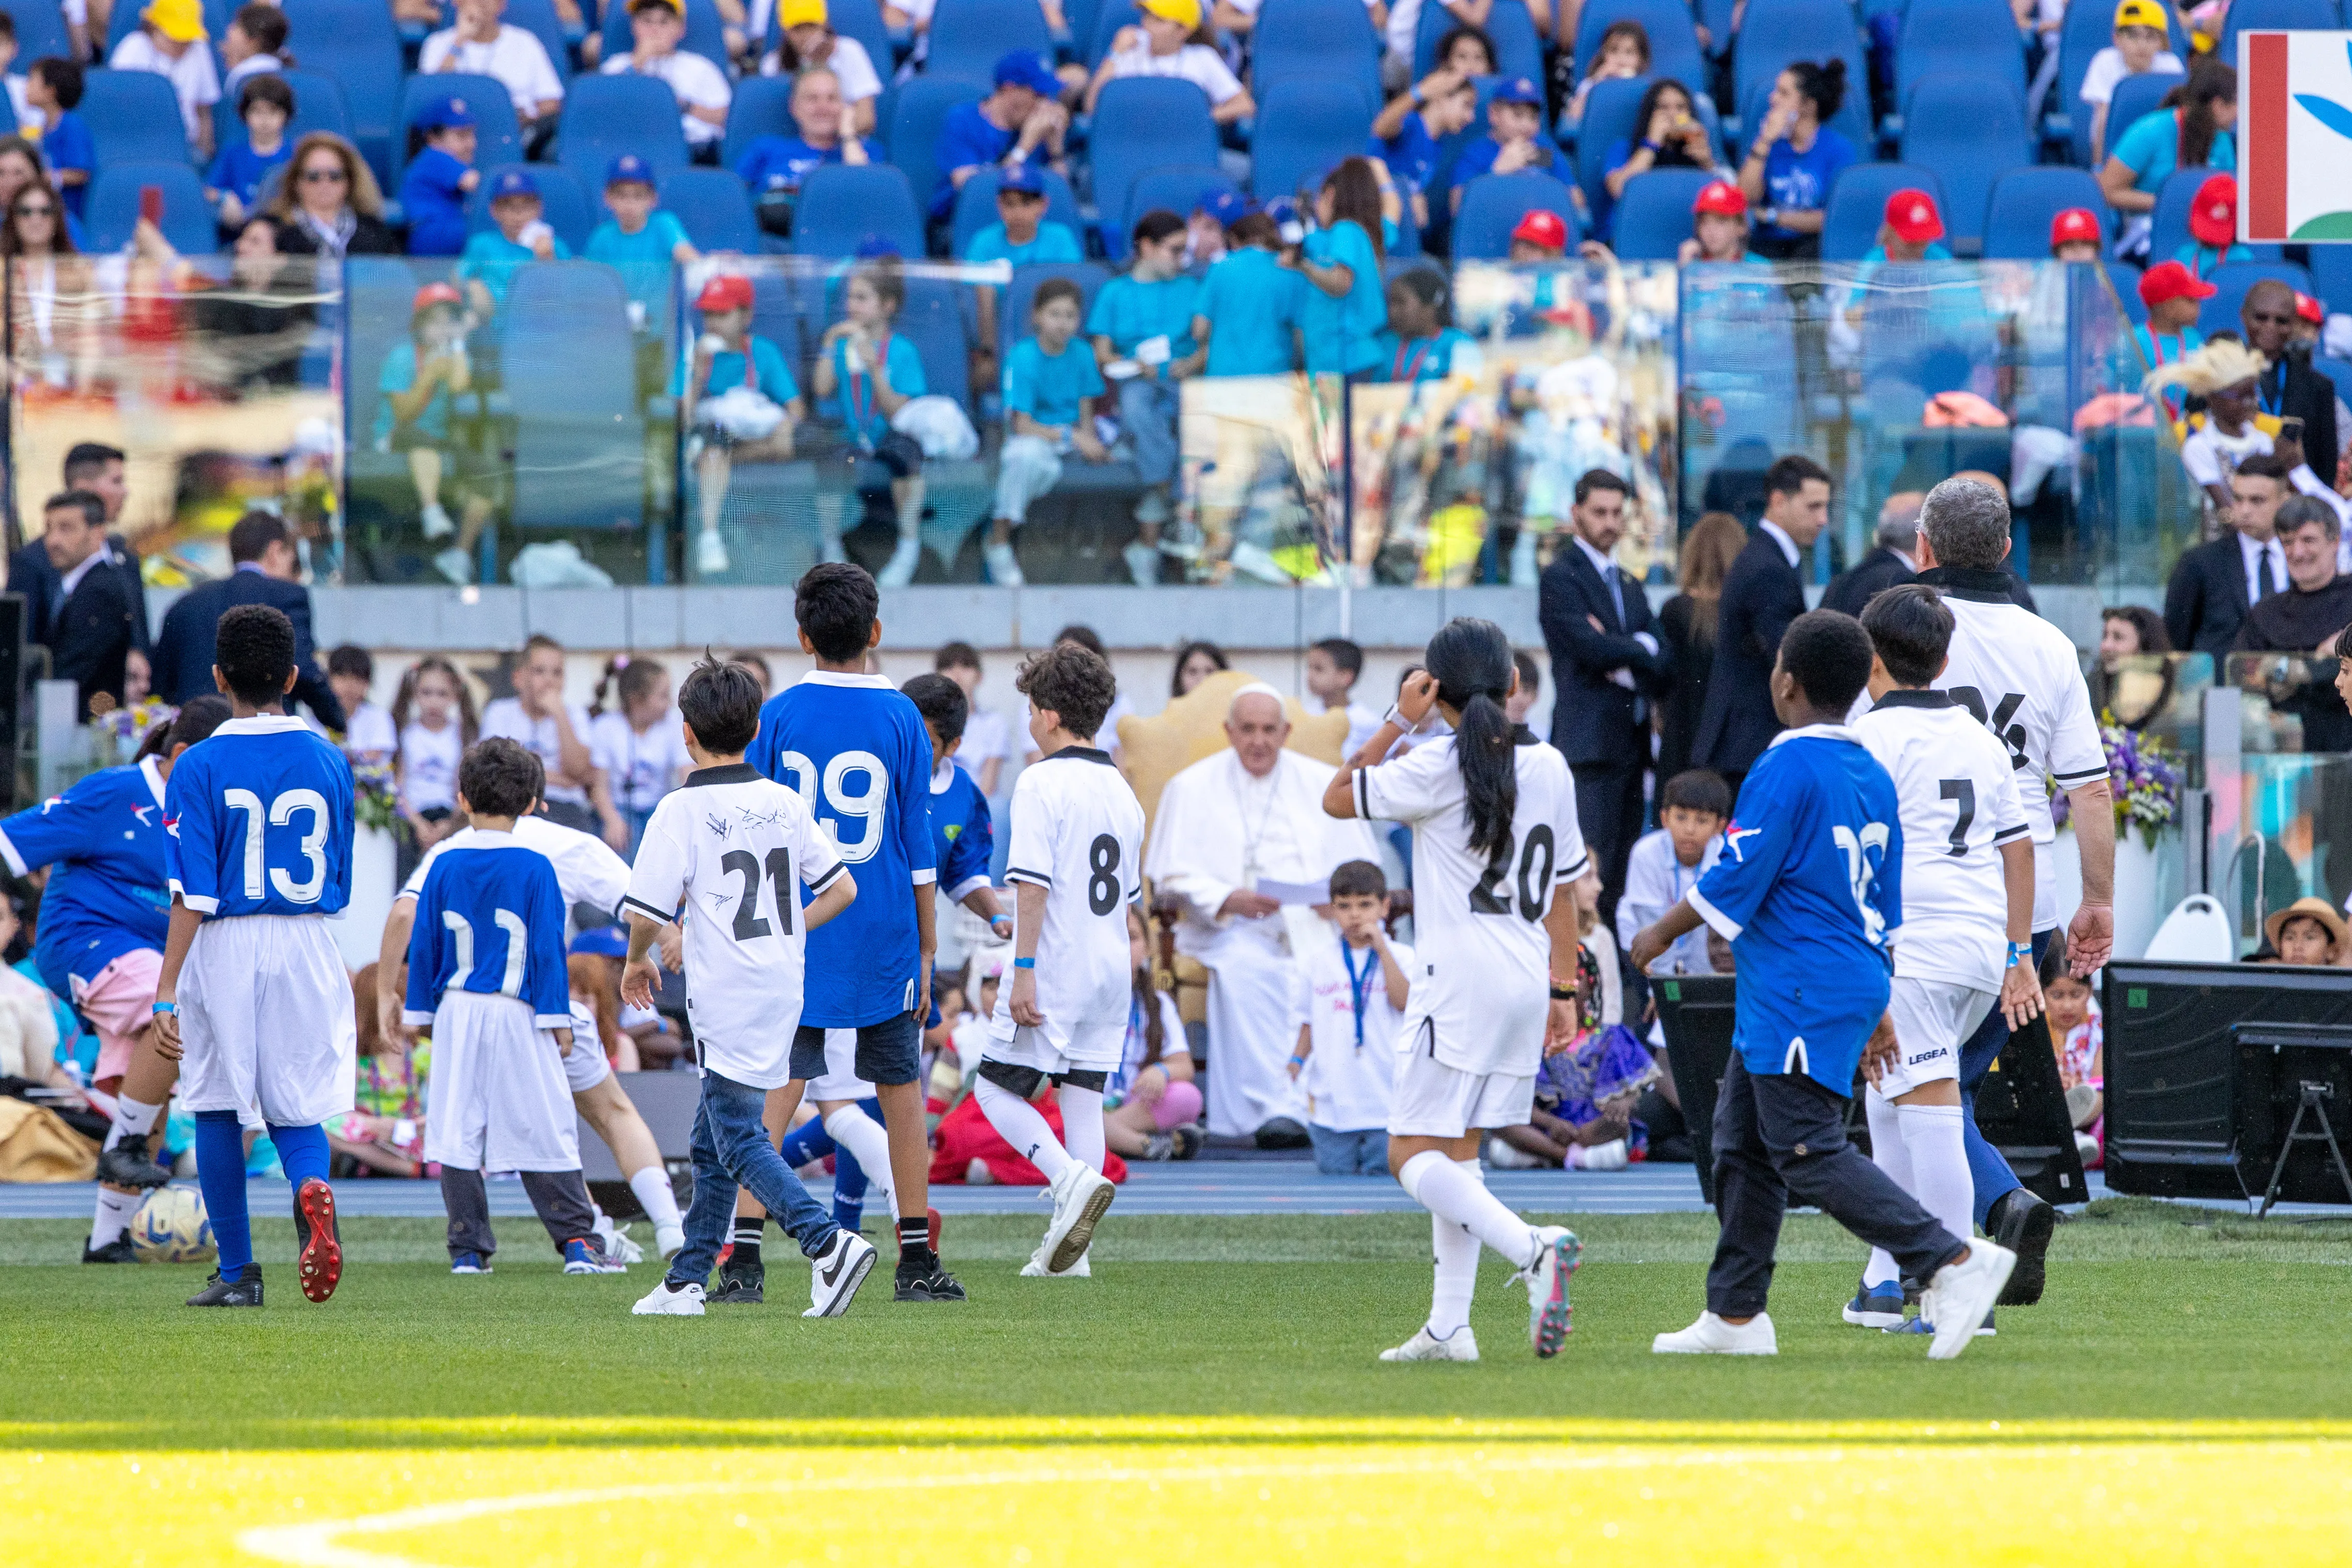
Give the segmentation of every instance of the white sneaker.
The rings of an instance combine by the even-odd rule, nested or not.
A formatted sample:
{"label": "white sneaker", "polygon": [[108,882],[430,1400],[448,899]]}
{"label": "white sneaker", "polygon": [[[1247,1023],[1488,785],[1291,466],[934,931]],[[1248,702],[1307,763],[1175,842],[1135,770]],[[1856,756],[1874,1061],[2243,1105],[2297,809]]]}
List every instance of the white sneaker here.
{"label": "white sneaker", "polygon": [[1934,1325],[1934,1338],[1928,1352],[1929,1360],[1956,1359],[1968,1346],[1994,1307],[2017,1262],[2017,1254],[1987,1239],[1971,1240],[1966,1260],[1939,1268],[1920,1301],[1920,1318]]}
{"label": "white sneaker", "polygon": [[1124,547],[1122,554],[1136,586],[1149,587],[1157,585],[1160,580],[1160,552],[1154,547],[1139,541]]}
{"label": "white sneaker", "polygon": [[665,1261],[670,1260],[682,1248],[686,1238],[682,1224],[656,1225],[656,1248]]}
{"label": "white sneaker", "polygon": [[1559,1227],[1544,1227],[1535,1232],[1540,1247],[1533,1265],[1523,1273],[1530,1301],[1530,1341],[1538,1358],[1549,1358],[1559,1354],[1571,1330],[1568,1280],[1580,1264],[1581,1242],[1573,1232]]}
{"label": "white sneaker", "polygon": [[990,543],[983,547],[983,559],[991,582],[997,586],[1021,586],[1025,582],[1013,546],[1008,542],[1002,544]]}
{"label": "white sneaker", "polygon": [[461,586],[470,584],[473,580],[473,566],[471,555],[466,550],[453,546],[433,557],[435,568],[450,582]]}
{"label": "white sneaker", "polygon": [[1572,1152],[1570,1161],[1570,1168],[1601,1171],[1612,1171],[1626,1169],[1631,1162],[1627,1141],[1622,1137],[1601,1145],[1580,1147]]}
{"label": "white sneaker", "polygon": [[625,1226],[614,1225],[610,1237],[605,1239],[607,1254],[614,1260],[625,1265],[638,1263],[644,1260],[646,1255],[642,1245],[629,1235]]}
{"label": "white sneaker", "polygon": [[1074,1158],[1059,1178],[1048,1187],[1054,1202],[1054,1215],[1041,1247],[1049,1273],[1066,1273],[1087,1249],[1097,1224],[1116,1196],[1116,1186],[1092,1167]]}
{"label": "white sneaker", "polygon": [[1475,1363],[1479,1358],[1474,1331],[1465,1324],[1450,1336],[1441,1339],[1432,1335],[1425,1322],[1406,1343],[1379,1353],[1379,1361],[1390,1363],[1437,1361],[1465,1363]]}
{"label": "white sneaker", "polygon": [[1696,1323],[1680,1332],[1660,1333],[1654,1338],[1653,1354],[1777,1355],[1777,1338],[1769,1314],[1759,1313],[1745,1325],[1732,1325],[1710,1311],[1703,1312]]}
{"label": "white sneaker", "polygon": [[921,559],[921,546],[919,538],[901,536],[890,559],[876,577],[877,586],[889,588],[903,587],[911,583]]}
{"label": "white sneaker", "polygon": [[456,525],[443,507],[436,503],[425,506],[420,516],[425,538],[429,540],[442,538],[456,532]]}
{"label": "white sneaker", "polygon": [[1499,1137],[1489,1137],[1483,1151],[1486,1163],[1496,1169],[1527,1169],[1544,1168],[1545,1163],[1542,1157],[1519,1149]]}
{"label": "white sneaker", "polygon": [[702,532],[698,536],[697,551],[698,572],[708,575],[724,574],[730,570],[731,563],[720,534],[715,529]]}
{"label": "white sneaker", "polygon": [[1057,1274],[1047,1269],[1045,1249],[1042,1243],[1021,1270],[1021,1277],[1090,1278],[1090,1251],[1081,1253],[1076,1263]]}
{"label": "white sneaker", "polygon": [[633,1305],[633,1315],[670,1315],[691,1316],[705,1315],[705,1287],[699,1282],[690,1282],[674,1288],[666,1279],[657,1282],[650,1292]]}
{"label": "white sneaker", "polygon": [[858,1289],[873,1267],[877,1256],[877,1249],[851,1230],[837,1230],[832,1246],[812,1260],[812,1305],[802,1314],[805,1317],[824,1318],[840,1316],[847,1310]]}

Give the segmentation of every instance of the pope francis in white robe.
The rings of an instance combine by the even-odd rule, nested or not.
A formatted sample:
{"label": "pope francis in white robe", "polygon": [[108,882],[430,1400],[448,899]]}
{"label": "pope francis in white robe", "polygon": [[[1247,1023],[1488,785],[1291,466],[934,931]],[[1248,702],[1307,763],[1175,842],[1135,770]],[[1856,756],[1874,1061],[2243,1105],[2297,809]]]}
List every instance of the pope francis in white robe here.
{"label": "pope francis in white robe", "polygon": [[1305,904],[1284,904],[1257,891],[1262,882],[1313,884],[1349,860],[1381,861],[1368,824],[1325,816],[1320,802],[1334,768],[1283,747],[1290,729],[1279,693],[1257,682],[1234,694],[1224,727],[1232,747],[1194,763],[1170,779],[1159,801],[1145,866],[1158,891],[1176,896],[1183,908],[1175,945],[1209,968],[1207,1116],[1212,1135],[1250,1137],[1276,1118],[1289,1118],[1303,1132],[1307,1111],[1303,1091],[1286,1070],[1298,1033],[1292,1011],[1294,958],[1310,942],[1337,940],[1336,928]]}

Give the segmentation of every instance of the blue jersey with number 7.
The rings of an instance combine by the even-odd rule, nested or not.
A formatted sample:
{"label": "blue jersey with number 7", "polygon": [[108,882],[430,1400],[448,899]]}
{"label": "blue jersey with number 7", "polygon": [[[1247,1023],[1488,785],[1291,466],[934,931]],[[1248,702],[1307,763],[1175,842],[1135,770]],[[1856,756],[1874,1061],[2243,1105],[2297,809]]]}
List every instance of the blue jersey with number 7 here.
{"label": "blue jersey with number 7", "polygon": [[764,775],[798,791],[830,834],[856,882],[856,897],[845,911],[807,936],[803,1024],[840,1029],[879,1023],[914,1008],[920,958],[915,899],[931,896],[937,867],[929,812],[932,747],[918,708],[882,676],[819,671],[768,699],[746,760]]}
{"label": "blue jersey with number 7", "polygon": [[165,786],[165,869],[170,889],[187,907],[207,916],[338,915],[350,901],[354,780],[341,752],[292,716],[274,714],[231,720],[181,757]]}

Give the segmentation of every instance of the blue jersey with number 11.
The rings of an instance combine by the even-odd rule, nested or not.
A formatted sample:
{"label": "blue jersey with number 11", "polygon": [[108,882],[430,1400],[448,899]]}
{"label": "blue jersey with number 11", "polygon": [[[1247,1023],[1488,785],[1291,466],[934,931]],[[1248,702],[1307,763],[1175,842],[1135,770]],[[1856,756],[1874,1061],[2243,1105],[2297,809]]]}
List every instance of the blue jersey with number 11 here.
{"label": "blue jersey with number 11", "polygon": [[351,883],[354,786],[351,768],[340,750],[292,716],[270,714],[229,721],[181,757],[167,783],[165,800],[165,862],[169,886],[189,908],[209,916],[336,915],[348,904]]}
{"label": "blue jersey with number 11", "polygon": [[919,711],[884,677],[819,671],[768,699],[746,760],[762,774],[798,791],[830,833],[856,883],[856,897],[845,912],[807,936],[803,1024],[843,1028],[879,1023],[913,1009],[920,958],[915,898],[930,895],[937,865],[929,810],[933,752]]}

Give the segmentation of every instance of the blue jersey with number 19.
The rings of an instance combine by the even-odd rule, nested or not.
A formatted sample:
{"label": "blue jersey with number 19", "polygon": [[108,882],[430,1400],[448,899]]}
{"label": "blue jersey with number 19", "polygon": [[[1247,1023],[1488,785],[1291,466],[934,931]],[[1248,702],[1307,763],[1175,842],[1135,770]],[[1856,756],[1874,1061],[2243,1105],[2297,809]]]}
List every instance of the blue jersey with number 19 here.
{"label": "blue jersey with number 19", "polygon": [[878,1023],[913,1009],[920,961],[915,898],[930,896],[937,866],[929,811],[932,748],[918,708],[882,676],[818,671],[767,700],[746,761],[766,777],[795,789],[830,834],[856,882],[856,897],[845,911],[807,936],[803,1024],[845,1029]]}
{"label": "blue jersey with number 19", "polygon": [[207,916],[333,915],[348,904],[351,882],[354,785],[350,767],[340,750],[292,716],[268,714],[229,721],[179,758],[167,783],[164,806],[166,873],[169,887],[189,908]]}

